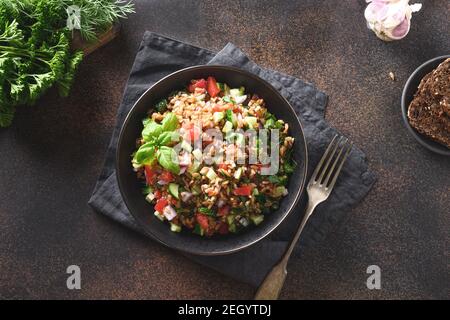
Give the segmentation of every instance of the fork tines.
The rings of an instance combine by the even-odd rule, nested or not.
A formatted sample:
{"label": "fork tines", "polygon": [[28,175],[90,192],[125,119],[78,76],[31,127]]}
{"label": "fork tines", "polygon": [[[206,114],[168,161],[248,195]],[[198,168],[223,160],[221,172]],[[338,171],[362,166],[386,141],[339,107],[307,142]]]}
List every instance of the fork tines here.
{"label": "fork tines", "polygon": [[341,170],[343,165],[347,158],[352,148],[352,144],[346,137],[340,136],[336,134],[333,138],[326,150],[320,161],[316,167],[311,178],[311,182],[315,184],[317,183],[326,187],[327,188],[333,188],[334,185]]}

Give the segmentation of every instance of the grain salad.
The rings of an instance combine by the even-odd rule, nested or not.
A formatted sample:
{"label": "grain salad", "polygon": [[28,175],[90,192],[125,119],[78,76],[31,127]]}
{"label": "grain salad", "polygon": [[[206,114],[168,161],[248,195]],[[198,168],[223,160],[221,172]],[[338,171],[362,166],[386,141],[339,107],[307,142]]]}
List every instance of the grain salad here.
{"label": "grain salad", "polygon": [[[154,215],[162,221],[167,221],[172,232],[179,232],[184,228],[202,236],[210,236],[218,234],[236,233],[252,225],[259,225],[270,212],[277,210],[281,199],[288,194],[287,186],[288,178],[293,172],[296,165],[292,155],[294,140],[289,134],[289,125],[267,111],[264,100],[255,95],[246,93],[244,88],[230,88],[227,84],[217,82],[214,77],[191,80],[184,90],[175,91],[152,107],[143,122],[142,134],[136,141],[136,150],[132,156],[132,165],[143,185],[143,192],[147,201],[154,205]],[[265,139],[263,134],[268,133],[270,138]]]}

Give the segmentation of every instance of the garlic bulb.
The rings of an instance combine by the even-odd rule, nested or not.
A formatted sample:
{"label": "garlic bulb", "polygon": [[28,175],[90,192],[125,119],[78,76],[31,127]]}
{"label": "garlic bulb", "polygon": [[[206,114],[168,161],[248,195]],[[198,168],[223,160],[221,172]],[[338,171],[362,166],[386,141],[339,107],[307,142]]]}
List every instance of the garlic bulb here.
{"label": "garlic bulb", "polygon": [[410,5],[408,0],[366,0],[368,4],[364,14],[367,21],[368,27],[370,29],[381,39],[385,41],[400,40],[408,34],[410,27],[410,21],[413,12],[417,12],[421,9],[422,4],[418,3]]}

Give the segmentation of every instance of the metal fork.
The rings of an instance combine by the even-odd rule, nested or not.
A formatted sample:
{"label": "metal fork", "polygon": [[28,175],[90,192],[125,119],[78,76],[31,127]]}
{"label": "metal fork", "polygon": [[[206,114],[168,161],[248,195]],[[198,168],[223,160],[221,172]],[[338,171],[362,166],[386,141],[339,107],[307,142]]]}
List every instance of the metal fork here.
{"label": "metal fork", "polygon": [[287,273],[287,264],[293,250],[309,218],[318,204],[326,200],[329,196],[335,184],[339,174],[347,158],[352,146],[348,139],[341,136],[335,135],[315,169],[307,186],[308,202],[306,212],[299,227],[282,258],[269,272],[255,295],[255,299],[262,300],[277,299],[283,286]]}

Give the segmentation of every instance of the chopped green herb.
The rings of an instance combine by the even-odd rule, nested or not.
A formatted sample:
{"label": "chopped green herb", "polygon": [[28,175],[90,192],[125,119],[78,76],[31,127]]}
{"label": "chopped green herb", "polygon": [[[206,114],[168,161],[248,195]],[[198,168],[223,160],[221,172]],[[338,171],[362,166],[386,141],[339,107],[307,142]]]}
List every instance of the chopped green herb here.
{"label": "chopped green herb", "polygon": [[193,231],[194,233],[199,235],[202,236],[204,235],[204,231],[198,223],[195,226]]}
{"label": "chopped green herb", "polygon": [[267,201],[267,199],[265,195],[263,194],[257,194],[259,195],[255,195],[255,198],[258,203],[263,204]]}
{"label": "chopped green herb", "polygon": [[206,207],[201,207],[197,210],[201,213],[204,214],[211,216],[216,216],[216,214],[213,210]]}
{"label": "chopped green herb", "polygon": [[283,166],[284,170],[285,173],[289,174],[293,173],[297,164],[296,163],[294,160],[289,160],[291,161],[286,161]]}
{"label": "chopped green herb", "polygon": [[153,188],[149,186],[145,186],[142,190],[142,192],[145,196],[146,195],[153,191]]}
{"label": "chopped green herb", "polygon": [[155,109],[160,113],[162,113],[166,111],[168,102],[166,99],[164,99],[160,100],[155,106]]}

